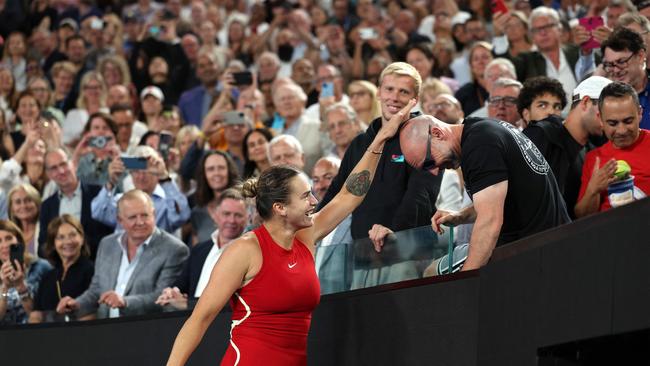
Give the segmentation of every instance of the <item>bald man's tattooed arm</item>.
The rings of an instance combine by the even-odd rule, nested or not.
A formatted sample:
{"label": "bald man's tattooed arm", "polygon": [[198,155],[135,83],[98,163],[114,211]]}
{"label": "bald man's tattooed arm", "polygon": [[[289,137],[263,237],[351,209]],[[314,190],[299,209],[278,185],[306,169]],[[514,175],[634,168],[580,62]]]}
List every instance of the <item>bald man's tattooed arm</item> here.
{"label": "bald man's tattooed arm", "polygon": [[368,191],[370,187],[371,181],[371,176],[369,170],[364,170],[359,172],[350,174],[346,181],[346,187],[349,192],[354,195],[361,197],[365,195]]}

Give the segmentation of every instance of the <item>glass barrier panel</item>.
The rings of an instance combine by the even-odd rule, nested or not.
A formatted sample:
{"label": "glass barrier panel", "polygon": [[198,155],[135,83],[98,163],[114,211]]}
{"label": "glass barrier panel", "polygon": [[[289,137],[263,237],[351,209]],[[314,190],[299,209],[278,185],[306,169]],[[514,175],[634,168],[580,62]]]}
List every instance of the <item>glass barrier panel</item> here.
{"label": "glass barrier panel", "polygon": [[[387,236],[380,251],[376,251],[372,241],[368,238],[353,241],[349,235],[349,226],[337,235],[335,230],[333,237],[326,237],[316,249],[316,269],[319,276],[322,294],[333,293],[420,278],[431,275],[449,273],[448,264],[451,256],[454,272],[458,271],[466,257],[467,245],[456,245],[457,233],[464,241],[463,232],[467,230],[462,226],[452,231],[448,228],[440,235],[434,232],[429,225],[393,233]],[[340,225],[337,230],[346,226]]]}

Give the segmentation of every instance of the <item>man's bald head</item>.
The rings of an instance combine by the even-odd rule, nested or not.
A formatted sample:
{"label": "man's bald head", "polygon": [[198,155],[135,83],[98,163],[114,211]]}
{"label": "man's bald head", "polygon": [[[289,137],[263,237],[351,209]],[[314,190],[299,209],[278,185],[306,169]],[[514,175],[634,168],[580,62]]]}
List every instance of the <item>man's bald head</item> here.
{"label": "man's bald head", "polygon": [[425,169],[433,174],[437,174],[439,168],[443,169],[456,168],[460,165],[459,137],[451,129],[460,126],[453,126],[428,115],[422,115],[411,119],[406,123],[400,131],[400,145],[406,161],[410,165],[418,169]]}

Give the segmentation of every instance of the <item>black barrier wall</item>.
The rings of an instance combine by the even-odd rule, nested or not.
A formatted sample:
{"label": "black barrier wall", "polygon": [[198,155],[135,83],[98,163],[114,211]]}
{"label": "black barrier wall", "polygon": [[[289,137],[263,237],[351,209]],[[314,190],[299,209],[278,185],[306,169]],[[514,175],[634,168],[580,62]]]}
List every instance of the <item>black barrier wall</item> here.
{"label": "black barrier wall", "polygon": [[[650,329],[650,240],[645,232],[650,224],[650,200],[646,199],[604,214],[599,214],[500,248],[496,251],[490,264],[479,271],[419,280],[324,296],[314,315],[308,349],[309,365],[536,365],[538,348],[574,341]],[[0,329],[0,346],[3,362],[12,365],[163,365],[175,336],[188,313],[171,313],[154,316],[58,325],[36,325]],[[188,365],[216,365],[227,344],[230,313],[223,313],[217,319]]]}

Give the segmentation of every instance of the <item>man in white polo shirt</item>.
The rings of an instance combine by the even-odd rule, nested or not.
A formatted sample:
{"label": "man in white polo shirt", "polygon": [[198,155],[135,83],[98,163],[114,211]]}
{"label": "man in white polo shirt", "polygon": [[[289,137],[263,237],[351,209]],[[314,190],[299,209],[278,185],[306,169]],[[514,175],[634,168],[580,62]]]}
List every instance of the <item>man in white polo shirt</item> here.
{"label": "man in white polo shirt", "polygon": [[163,290],[156,303],[163,306],[168,310],[183,310],[188,308],[188,297],[199,298],[207,284],[213,268],[227,244],[242,235],[248,221],[248,213],[246,207],[245,199],[237,189],[230,188],[223,192],[217,201],[217,205],[214,211],[210,213],[218,228],[212,235],[212,239],[198,244],[193,248],[181,274],[177,279],[173,287],[168,287]]}

